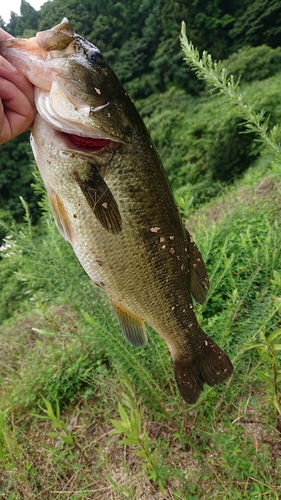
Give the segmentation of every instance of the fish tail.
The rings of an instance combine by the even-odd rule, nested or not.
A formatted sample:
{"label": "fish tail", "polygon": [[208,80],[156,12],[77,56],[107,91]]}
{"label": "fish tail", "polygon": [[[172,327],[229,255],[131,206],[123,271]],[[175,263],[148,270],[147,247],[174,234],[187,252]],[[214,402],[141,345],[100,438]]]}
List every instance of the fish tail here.
{"label": "fish tail", "polygon": [[199,397],[204,385],[207,384],[211,387],[224,382],[229,378],[233,371],[233,367],[228,357],[221,348],[206,335],[197,357],[191,360],[183,359],[174,359],[174,369],[176,381],[183,399],[189,404],[194,404]]}

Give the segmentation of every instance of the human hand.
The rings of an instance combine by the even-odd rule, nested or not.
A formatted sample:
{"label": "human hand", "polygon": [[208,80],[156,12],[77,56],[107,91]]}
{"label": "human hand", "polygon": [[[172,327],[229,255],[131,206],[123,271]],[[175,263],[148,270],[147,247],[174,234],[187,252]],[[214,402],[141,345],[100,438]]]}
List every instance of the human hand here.
{"label": "human hand", "polygon": [[[14,138],[28,129],[31,125],[34,119],[36,111],[34,103],[33,93],[33,86],[20,71],[15,68],[4,58],[0,55],[0,145]],[[3,40],[12,37],[2,29],[0,29],[0,40]]]}

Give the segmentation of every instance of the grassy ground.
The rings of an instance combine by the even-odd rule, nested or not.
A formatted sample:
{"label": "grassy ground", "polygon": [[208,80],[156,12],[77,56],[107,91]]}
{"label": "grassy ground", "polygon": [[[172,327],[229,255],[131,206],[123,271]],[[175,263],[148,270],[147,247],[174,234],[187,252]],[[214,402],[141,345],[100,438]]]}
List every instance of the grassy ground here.
{"label": "grassy ground", "polygon": [[198,211],[187,221],[204,256],[211,277],[211,288],[206,305],[197,308],[197,314],[205,330],[229,353],[235,368],[234,376],[224,386],[205,390],[197,404],[190,408],[183,402],[176,389],[167,348],[158,336],[150,331],[148,347],[136,351],[123,341],[109,303],[90,283],[66,243],[61,239],[47,213],[42,234],[34,233],[27,221],[26,228],[14,232],[1,262],[2,296],[14,311],[12,316],[2,321],[0,332],[0,497],[7,499],[137,499],[234,499],[256,498],[277,499],[281,497],[281,431],[277,416],[281,390],[280,331],[281,235],[279,224],[281,183],[272,177],[260,180],[254,186],[245,182],[230,190],[214,203]]}

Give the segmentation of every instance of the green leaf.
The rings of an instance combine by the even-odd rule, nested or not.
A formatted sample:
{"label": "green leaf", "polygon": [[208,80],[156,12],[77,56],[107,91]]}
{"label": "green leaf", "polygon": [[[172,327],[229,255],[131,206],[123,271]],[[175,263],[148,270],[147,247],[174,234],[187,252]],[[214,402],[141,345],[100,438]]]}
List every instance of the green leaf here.
{"label": "green leaf", "polygon": [[[135,450],[134,451],[134,452],[137,456],[141,458],[146,459],[148,458],[148,455],[145,450],[139,449]],[[150,462],[149,462],[146,464],[151,466]]]}
{"label": "green leaf", "polygon": [[59,421],[60,419],[60,408],[58,399],[56,397],[56,416]]}
{"label": "green leaf", "polygon": [[273,377],[264,372],[258,371],[257,373],[260,379],[264,381],[269,385],[273,387],[274,387],[274,382]]}
{"label": "green leaf", "polygon": [[275,270],[273,270],[273,276],[276,283],[281,286],[281,274]]}
{"label": "green leaf", "polygon": [[260,331],[259,335],[261,340],[262,340],[263,343],[267,343],[266,342],[265,332],[264,331]]}
{"label": "green leaf", "polygon": [[281,329],[276,329],[278,330],[274,330],[268,337],[268,342],[272,342],[271,341],[276,339],[277,337],[281,336]]}
{"label": "green leaf", "polygon": [[273,363],[273,358],[266,352],[265,351],[265,350],[261,348],[257,348],[257,351],[260,357],[271,364]]}
{"label": "green leaf", "polygon": [[122,439],[121,444],[130,445],[139,445],[139,440],[137,438],[133,437],[129,437]]}
{"label": "green leaf", "polygon": [[253,344],[245,345],[245,347],[243,347],[243,352],[247,350],[249,350],[254,348],[258,349],[256,348],[260,348],[264,346],[260,343],[257,344]]}
{"label": "green leaf", "polygon": [[51,420],[56,420],[56,415],[55,415],[51,404],[47,399],[43,397],[44,402],[46,406],[46,410],[44,410],[48,413],[47,414]]}
{"label": "green leaf", "polygon": [[52,422],[52,428],[55,429],[63,429],[64,427],[63,423],[62,423],[55,418]]}
{"label": "green leaf", "polygon": [[130,421],[128,415],[125,410],[122,406],[120,402],[118,402],[118,410],[122,421],[124,425],[125,424],[127,428],[131,426],[130,423]]}
{"label": "green leaf", "polygon": [[35,414],[36,413],[31,413],[29,414],[33,417],[39,418],[37,419],[49,420],[49,417],[45,415]]}
{"label": "green leaf", "polygon": [[275,394],[274,398],[273,403],[278,413],[281,415],[281,408],[277,398]]}
{"label": "green leaf", "polygon": [[60,435],[60,433],[58,432],[50,432],[46,434],[50,437],[59,437]]}
{"label": "green leaf", "polygon": [[74,443],[74,439],[72,435],[70,434],[66,435],[60,435],[61,440],[65,443],[68,444],[72,444]]}
{"label": "green leaf", "polygon": [[123,422],[116,420],[112,419],[111,421],[112,425],[116,428],[111,431],[112,434],[118,434],[123,433],[127,434],[128,432],[128,427],[123,424]]}

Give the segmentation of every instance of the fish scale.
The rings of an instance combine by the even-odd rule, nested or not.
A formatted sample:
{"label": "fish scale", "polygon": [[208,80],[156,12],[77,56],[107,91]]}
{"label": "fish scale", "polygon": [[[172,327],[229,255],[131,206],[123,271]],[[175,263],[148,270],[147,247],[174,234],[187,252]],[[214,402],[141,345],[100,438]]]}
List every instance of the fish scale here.
{"label": "fish scale", "polygon": [[166,342],[173,360],[175,376],[180,392],[187,403],[192,404],[196,402],[205,384],[212,386],[224,382],[231,374],[233,369],[229,358],[201,328],[197,321],[193,306],[192,297],[202,304],[206,299],[208,283],[207,271],[200,252],[184,226],[174,200],[162,163],[145,126],[132,101],[103,57],[98,48],[75,33],[66,18],[54,28],[39,33],[32,40],[12,39],[0,42],[0,53],[25,74],[35,86],[35,96],[38,113],[32,128],[31,144],[38,167],[47,190],[55,221],[63,237],[69,242],[89,277],[108,294],[126,340],[136,347],[143,347],[147,341],[145,323],[149,324]]}

